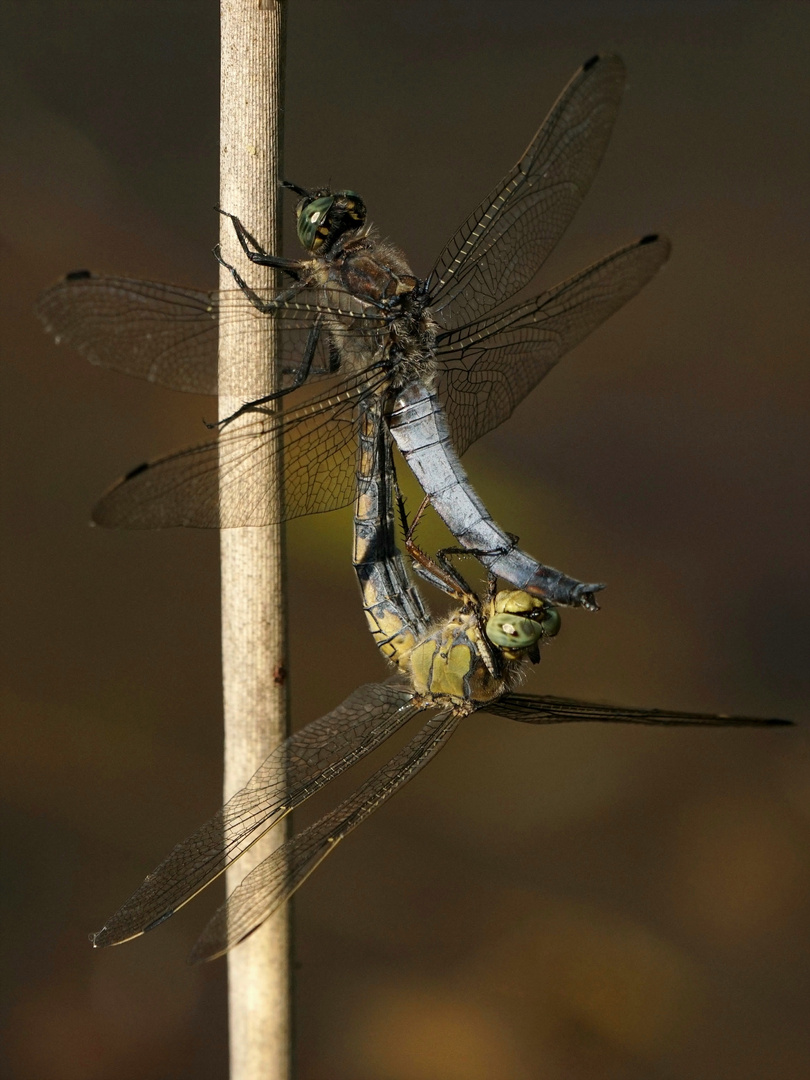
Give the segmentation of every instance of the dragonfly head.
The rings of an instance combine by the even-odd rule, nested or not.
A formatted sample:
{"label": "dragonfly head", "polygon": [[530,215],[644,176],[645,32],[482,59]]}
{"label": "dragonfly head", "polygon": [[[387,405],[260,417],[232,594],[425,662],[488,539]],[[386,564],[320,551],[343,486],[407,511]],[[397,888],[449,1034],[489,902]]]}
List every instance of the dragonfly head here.
{"label": "dragonfly head", "polygon": [[534,663],[539,659],[538,645],[542,639],[555,636],[559,632],[561,621],[559,613],[554,606],[539,598],[531,596],[522,590],[498,592],[492,603],[491,612],[485,626],[486,637],[495,645],[504,650],[508,659],[517,659],[525,650]]}
{"label": "dragonfly head", "polygon": [[366,218],[365,204],[359,195],[353,191],[331,192],[327,189],[320,189],[310,192],[295,188],[302,196],[296,208],[298,239],[305,249],[316,254],[323,254],[331,248],[337,239],[346,233],[356,231],[364,225]]}

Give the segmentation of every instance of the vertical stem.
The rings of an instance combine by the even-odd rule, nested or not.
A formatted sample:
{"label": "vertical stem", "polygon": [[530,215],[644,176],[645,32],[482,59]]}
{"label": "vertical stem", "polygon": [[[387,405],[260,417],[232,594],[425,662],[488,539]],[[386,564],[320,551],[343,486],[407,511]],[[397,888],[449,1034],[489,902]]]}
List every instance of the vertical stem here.
{"label": "vertical stem", "polygon": [[[221,530],[222,620],[225,745],[224,795],[226,800],[247,781],[271,750],[287,736],[286,621],[283,526]],[[281,127],[284,50],[284,0],[221,0],[221,207],[239,216],[268,250],[277,254],[280,244]],[[288,1080],[291,1074],[290,933],[288,906],[228,957],[231,1080]],[[220,332],[220,417],[230,415],[245,399],[272,391],[277,385],[273,320],[260,316],[234,328],[223,322]],[[228,891],[286,837],[279,826],[268,840],[257,845],[227,872]],[[266,501],[271,508],[283,499],[280,447],[266,446]],[[232,264],[242,259],[229,219],[221,218],[222,253]],[[250,283],[259,288],[274,289],[276,273],[250,265]],[[238,480],[221,493],[223,520],[227,520],[227,500],[242,500]],[[234,280],[223,270],[219,287],[231,290]]]}

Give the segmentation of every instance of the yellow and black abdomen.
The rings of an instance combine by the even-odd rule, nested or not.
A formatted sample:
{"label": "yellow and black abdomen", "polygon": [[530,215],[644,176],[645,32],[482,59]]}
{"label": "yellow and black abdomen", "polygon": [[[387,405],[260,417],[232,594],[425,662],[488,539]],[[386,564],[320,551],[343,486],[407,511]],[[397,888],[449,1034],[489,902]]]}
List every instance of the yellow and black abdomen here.
{"label": "yellow and black abdomen", "polygon": [[370,631],[378,647],[387,660],[407,670],[407,658],[416,643],[428,631],[429,621],[420,596],[410,582],[405,564],[395,542],[393,511],[393,468],[390,439],[382,417],[382,403],[377,400],[370,403],[360,417],[358,435],[357,491],[355,507],[353,563],[362,594],[364,611]]}

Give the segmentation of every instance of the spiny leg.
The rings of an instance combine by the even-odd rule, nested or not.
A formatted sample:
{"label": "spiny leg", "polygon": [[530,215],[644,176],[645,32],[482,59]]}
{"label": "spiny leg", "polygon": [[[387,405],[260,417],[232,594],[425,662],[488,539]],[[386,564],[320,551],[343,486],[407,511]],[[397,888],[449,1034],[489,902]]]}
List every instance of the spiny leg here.
{"label": "spiny leg", "polygon": [[299,282],[271,299],[267,300],[262,299],[245,281],[236,268],[227,262],[221,254],[221,245],[217,244],[213,249],[213,253],[218,263],[229,271],[239,287],[249,300],[253,306],[263,314],[271,314],[277,311],[281,305],[294,298],[304,286]]}
{"label": "spiny leg", "polygon": [[[429,582],[455,598],[474,616],[479,636],[479,653],[493,678],[500,678],[502,671],[501,658],[486,636],[485,624],[479,599],[455,567],[439,553],[435,561],[418,548],[413,539],[414,532],[429,502],[428,495],[424,498],[409,528],[403,498],[397,486],[397,496],[400,516],[405,536],[405,545],[414,562],[414,569]],[[457,549],[442,549],[446,551]]]}
{"label": "spiny leg", "polygon": [[[503,661],[500,653],[487,637],[485,611],[494,612],[494,601],[498,591],[497,584],[497,574],[487,571],[487,591],[486,608],[475,596],[475,604],[470,606],[475,618],[480,640],[479,651],[488,669],[494,678],[499,678],[503,670]],[[447,557],[452,555],[471,556],[479,558],[504,554],[503,549],[488,551],[472,548],[448,547],[439,550],[434,558],[444,568],[460,576]],[[532,663],[538,663],[540,658],[538,649],[535,645],[528,655]],[[517,537],[507,533],[510,540],[514,540],[513,547],[517,542]]]}
{"label": "spiny leg", "polygon": [[414,569],[429,582],[455,598],[465,605],[476,602],[474,595],[465,581],[452,565],[446,562],[440,563],[431,558],[422,549],[417,546],[413,538],[416,529],[429,501],[427,495],[422,501],[413,520],[409,526],[401,492],[397,489],[397,498],[401,522],[405,533],[404,540],[405,546],[414,564]]}
{"label": "spiny leg", "polygon": [[249,260],[256,264],[278,269],[292,277],[296,281],[300,280],[300,264],[297,260],[293,260],[269,254],[245,227],[237,216],[220,208],[216,207],[218,213],[230,219],[233,225],[237,238],[244,253]]}
{"label": "spiny leg", "polygon": [[450,586],[444,578],[434,573],[433,568],[426,565],[429,560],[428,556],[413,544],[412,537],[415,527],[423,512],[428,499],[424,498],[412,525],[408,520],[404,497],[398,484],[393,459],[391,465],[397,508],[404,542],[412,560],[412,567],[418,575],[440,590],[454,597],[458,596],[456,586]]}
{"label": "spiny leg", "polygon": [[260,411],[262,406],[279,399],[296,390],[305,382],[309,374],[319,338],[321,329],[321,320],[319,316],[311,328],[300,364],[290,385],[279,390],[245,403],[229,416],[215,423],[205,425],[210,428],[223,428],[233,420],[247,412]]}

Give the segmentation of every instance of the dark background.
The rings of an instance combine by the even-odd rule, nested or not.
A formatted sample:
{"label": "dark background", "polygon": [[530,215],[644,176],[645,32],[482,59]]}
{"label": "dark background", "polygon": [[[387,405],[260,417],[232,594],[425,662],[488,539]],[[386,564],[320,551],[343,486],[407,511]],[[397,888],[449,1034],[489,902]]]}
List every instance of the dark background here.
{"label": "dark background", "polygon": [[[589,199],[542,277],[546,286],[631,238],[659,228],[673,238],[673,260],[645,292],[564,362],[508,423],[467,455],[469,473],[494,514],[538,556],[582,578],[609,582],[600,614],[572,613],[527,688],[627,703],[807,718],[808,78],[810,6],[800,3],[530,2],[297,2],[289,13],[286,175],[302,184],[332,183],[361,191],[381,232],[400,242],[423,274],[451,231],[515,160],[569,76],[595,50],[619,51],[631,78],[612,144]],[[3,126],[0,255],[2,270],[3,615],[2,911],[5,993],[0,1074],[10,1080],[205,1080],[226,1075],[225,964],[189,969],[183,961],[217,896],[201,898],[152,936],[97,954],[86,940],[167,850],[221,802],[217,536],[197,533],[121,534],[87,529],[90,504],[115,476],[147,456],[200,437],[211,402],[174,395],[89,366],[45,338],[31,312],[37,292],[74,267],[210,286],[217,226],[218,11],[215,2],[5,2],[0,15]],[[448,751],[309,880],[296,903],[298,1047],[301,1080],[482,1080],[686,1078],[803,1080],[810,1074],[808,928],[810,772],[804,731],[677,731],[522,727],[479,714],[464,724]],[[300,521],[289,529],[292,697],[296,726],[335,706],[357,684],[386,674],[364,628],[350,565],[349,512]]]}

